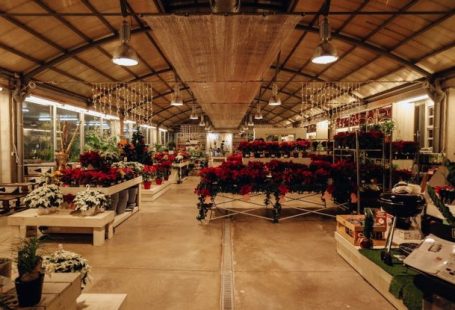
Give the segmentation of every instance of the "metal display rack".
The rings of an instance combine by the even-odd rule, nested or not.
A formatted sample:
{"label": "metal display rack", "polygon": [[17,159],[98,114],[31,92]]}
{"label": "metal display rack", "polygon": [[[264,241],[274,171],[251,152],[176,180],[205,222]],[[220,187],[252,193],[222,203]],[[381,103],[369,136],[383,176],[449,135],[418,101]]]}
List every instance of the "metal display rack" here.
{"label": "metal display rack", "polygon": [[[360,148],[358,130],[355,130],[355,148],[336,148],[334,142],[332,151],[333,159],[334,164],[337,156],[344,157],[343,152],[351,153],[356,167],[356,181],[357,209],[357,213],[360,214],[361,208],[361,202],[360,189],[361,183],[360,172],[360,168],[361,156],[366,161],[367,156],[361,154],[367,154],[367,152],[381,152],[381,157],[376,159],[381,159],[381,163],[385,172],[387,166],[386,163],[386,144],[383,138],[382,141],[382,148],[378,149],[364,149]],[[390,145],[389,158],[387,158],[389,167],[389,188],[392,181],[392,173],[393,169],[392,164],[392,148]],[[386,188],[386,177],[383,173],[382,186],[384,192]],[[340,152],[340,155],[336,155],[337,152]]]}
{"label": "metal display rack", "polygon": [[[274,204],[270,198],[270,203],[265,204],[248,200],[248,201],[238,195],[218,194],[216,197],[228,199],[224,201],[217,202],[213,199],[210,207],[206,207],[205,213],[211,211],[207,219],[208,222],[220,219],[232,217],[236,215],[246,215],[271,221],[275,223],[311,214],[316,214],[328,217],[335,218],[336,216],[324,212],[341,207],[343,207],[343,205],[334,204],[333,206],[327,206],[326,201],[316,202],[308,199],[319,195],[321,193],[310,192],[302,194],[290,193],[290,195],[286,197],[286,203],[275,200]],[[225,206],[225,205],[233,202],[239,202],[253,206],[252,208],[238,208]],[[299,213],[282,217],[281,212],[283,208],[297,210]],[[270,217],[252,213],[260,209],[271,210],[272,216]],[[300,202],[306,204],[303,206],[291,205],[292,202]],[[249,197],[251,198],[260,196],[264,193],[255,193]],[[217,210],[224,212],[222,215],[216,215]]]}

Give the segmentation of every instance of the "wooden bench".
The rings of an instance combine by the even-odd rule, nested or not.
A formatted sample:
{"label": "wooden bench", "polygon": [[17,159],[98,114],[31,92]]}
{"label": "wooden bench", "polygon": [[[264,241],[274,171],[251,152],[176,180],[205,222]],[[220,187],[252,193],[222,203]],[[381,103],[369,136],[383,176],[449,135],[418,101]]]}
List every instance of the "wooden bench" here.
{"label": "wooden bench", "polygon": [[79,273],[52,273],[50,276],[46,275],[44,280],[42,296],[39,304],[30,308],[17,308],[17,302],[16,291],[13,284],[11,289],[6,293],[6,299],[8,306],[13,309],[55,310],[59,310],[63,309],[68,310],[74,310],[78,309],[77,300],[81,293],[81,279]]}
{"label": "wooden bench", "polygon": [[38,236],[39,234],[39,226],[54,227],[65,227],[88,228],[92,228],[93,238],[93,245],[97,246],[104,245],[106,233],[109,240],[113,237],[113,224],[115,215],[115,211],[107,211],[91,216],[83,217],[70,214],[68,210],[60,210],[56,213],[47,215],[38,215],[37,209],[29,209],[24,211],[8,216],[7,221],[8,225],[15,226],[17,227],[17,234],[22,238],[26,238],[27,227],[36,227]]}
{"label": "wooden bench", "polygon": [[26,196],[26,194],[0,194],[0,199],[3,211],[4,212],[9,212],[10,210],[10,203],[11,201],[15,202],[15,208],[19,208],[20,206],[20,199]]}
{"label": "wooden bench", "polygon": [[[4,212],[8,212],[10,209],[10,203],[11,201],[15,202],[15,207],[17,210],[20,206],[20,199],[24,197],[32,190],[38,185],[32,182],[22,182],[20,183],[0,183],[0,199],[2,207]],[[5,190],[8,188],[15,188],[15,190],[8,192]]]}

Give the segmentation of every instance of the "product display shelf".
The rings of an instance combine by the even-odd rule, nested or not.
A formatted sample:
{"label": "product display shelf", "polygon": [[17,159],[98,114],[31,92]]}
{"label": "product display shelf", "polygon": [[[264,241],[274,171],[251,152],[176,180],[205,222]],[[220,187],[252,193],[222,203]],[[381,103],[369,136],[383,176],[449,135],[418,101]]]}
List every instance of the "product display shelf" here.
{"label": "product display shelf", "polygon": [[186,176],[183,171],[189,169],[190,161],[186,160],[179,163],[173,163],[171,167],[177,170],[177,184],[181,184],[186,178]]}
{"label": "product display shelf", "polygon": [[309,157],[300,157],[296,158],[291,156],[292,157],[267,157],[269,158],[261,157],[260,158],[252,157],[247,158],[243,157],[242,160],[243,164],[248,165],[249,162],[257,162],[268,163],[275,160],[285,162],[290,162],[309,165],[311,162],[311,158]]}
{"label": "product display shelf", "polygon": [[[116,193],[128,188],[141,184],[143,180],[141,175],[140,176],[133,179],[117,184],[107,187],[92,187],[95,189],[109,196]],[[74,187],[68,186],[64,186],[59,188],[61,189],[63,195],[69,194],[76,195],[77,193],[86,189],[86,186],[80,186]]]}
{"label": "product display shelf", "polygon": [[141,204],[145,203],[146,202],[152,202],[168,191],[171,187],[171,185],[176,183],[177,181],[177,173],[174,169],[170,175],[168,180],[163,182],[161,185],[157,185],[153,184],[150,189],[142,189],[141,194]]}
{"label": "product display shelf", "polygon": [[398,299],[389,292],[389,288],[393,277],[366,257],[359,252],[359,247],[356,247],[349,242],[337,232],[335,232],[335,236],[337,251],[338,254],[349,264],[369,283],[382,295],[396,308],[399,310],[406,310],[407,308],[402,301]]}
{"label": "product display shelf", "polygon": [[[25,238],[27,234],[27,227],[35,227],[37,235],[40,235],[39,227],[77,228],[81,228],[83,233],[88,232],[93,234],[93,246],[99,246],[104,244],[106,236],[110,240],[113,236],[113,232],[115,215],[115,211],[107,211],[91,216],[82,217],[82,216],[71,215],[69,210],[60,210],[56,213],[45,215],[38,215],[37,209],[30,209],[8,216],[7,221],[8,225],[16,227],[17,231],[17,235],[21,238]],[[75,232],[73,229],[71,232]]]}
{"label": "product display shelf", "polygon": [[[138,191],[136,201],[136,205],[133,209],[127,210],[123,213],[116,215],[114,220],[113,227],[115,228],[126,220],[133,215],[138,212],[141,205],[142,199],[141,197],[143,190],[141,185],[143,180],[141,175],[133,179],[108,187],[93,187],[97,190],[103,193],[108,196],[110,196],[123,190],[136,186],[138,187]],[[83,185],[78,187],[60,187],[63,195],[69,194],[76,195],[77,193],[86,189]]]}

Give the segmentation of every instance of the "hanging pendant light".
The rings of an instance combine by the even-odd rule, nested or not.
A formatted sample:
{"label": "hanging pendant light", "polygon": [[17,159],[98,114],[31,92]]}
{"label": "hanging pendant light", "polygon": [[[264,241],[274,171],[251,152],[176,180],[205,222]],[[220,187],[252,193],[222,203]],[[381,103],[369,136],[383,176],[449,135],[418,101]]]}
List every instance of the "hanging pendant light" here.
{"label": "hanging pendant light", "polygon": [[249,129],[247,120],[245,118],[244,124],[242,128],[243,131],[248,132]]}
{"label": "hanging pendant light", "polygon": [[338,60],[338,57],[336,49],[330,42],[331,36],[331,32],[328,17],[324,16],[320,24],[320,31],[321,41],[317,47],[312,58],[312,62],[316,64],[327,64],[332,63]]}
{"label": "hanging pendant light", "polygon": [[200,118],[201,118],[199,125],[201,127],[205,127],[204,115],[202,113]]}
{"label": "hanging pendant light", "polygon": [[130,39],[130,26],[128,20],[123,20],[122,26],[120,30],[120,44],[114,51],[112,61],[116,64],[122,66],[134,66],[138,64],[138,57],[136,53],[132,47],[128,44]]}
{"label": "hanging pendant light", "polygon": [[249,118],[247,125],[249,127],[254,127],[255,123],[254,125],[253,119],[251,114],[250,113]]}
{"label": "hanging pendant light", "polygon": [[272,95],[269,100],[269,103],[267,103],[271,106],[280,106],[281,104],[281,99],[279,98],[278,91],[278,86],[276,83],[278,72],[279,68],[280,68],[279,64],[280,54],[281,56],[281,51],[280,51],[277,56],[275,68],[275,73],[273,78],[272,91]]}
{"label": "hanging pendant light", "polygon": [[273,83],[272,88],[272,95],[269,100],[269,103],[267,103],[271,106],[277,106],[281,105],[281,100],[278,94],[278,85],[275,83]]}
{"label": "hanging pendant light", "polygon": [[170,105],[173,106],[182,106],[183,104],[183,100],[180,93],[180,84],[178,83],[176,83],[174,87],[174,91],[172,95],[172,97]]}
{"label": "hanging pendant light", "polygon": [[196,106],[193,102],[192,109],[192,111],[190,115],[190,119],[192,120],[196,120],[199,119],[199,118],[196,112]]}
{"label": "hanging pendant light", "polygon": [[254,116],[254,117],[256,120],[260,120],[264,118],[263,117],[259,102],[259,101],[258,99],[256,106],[256,112]]}

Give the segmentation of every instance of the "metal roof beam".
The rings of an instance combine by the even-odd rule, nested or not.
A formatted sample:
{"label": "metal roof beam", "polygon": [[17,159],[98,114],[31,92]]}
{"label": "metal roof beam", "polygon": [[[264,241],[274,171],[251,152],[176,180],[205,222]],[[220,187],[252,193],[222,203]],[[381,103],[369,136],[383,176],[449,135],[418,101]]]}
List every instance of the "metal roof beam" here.
{"label": "metal roof beam", "polygon": [[[97,39],[83,45],[69,49],[61,54],[56,56],[51,59],[45,61],[38,67],[24,74],[25,79],[31,79],[36,75],[80,53],[84,52],[89,49],[118,40],[118,35],[109,35],[102,38]],[[147,28],[136,28],[131,30],[131,36],[139,33],[143,33],[149,30],[148,26]]]}
{"label": "metal roof beam", "polygon": [[[355,46],[361,47],[365,49],[369,50],[376,54],[380,55],[409,68],[414,71],[424,76],[430,76],[431,73],[407,60],[385,49],[375,45],[369,43],[360,38],[348,36],[340,33],[333,33],[332,37],[339,40]],[[319,33],[319,28],[317,27],[309,26],[301,24],[298,24],[296,29],[303,30],[315,33]]]}

